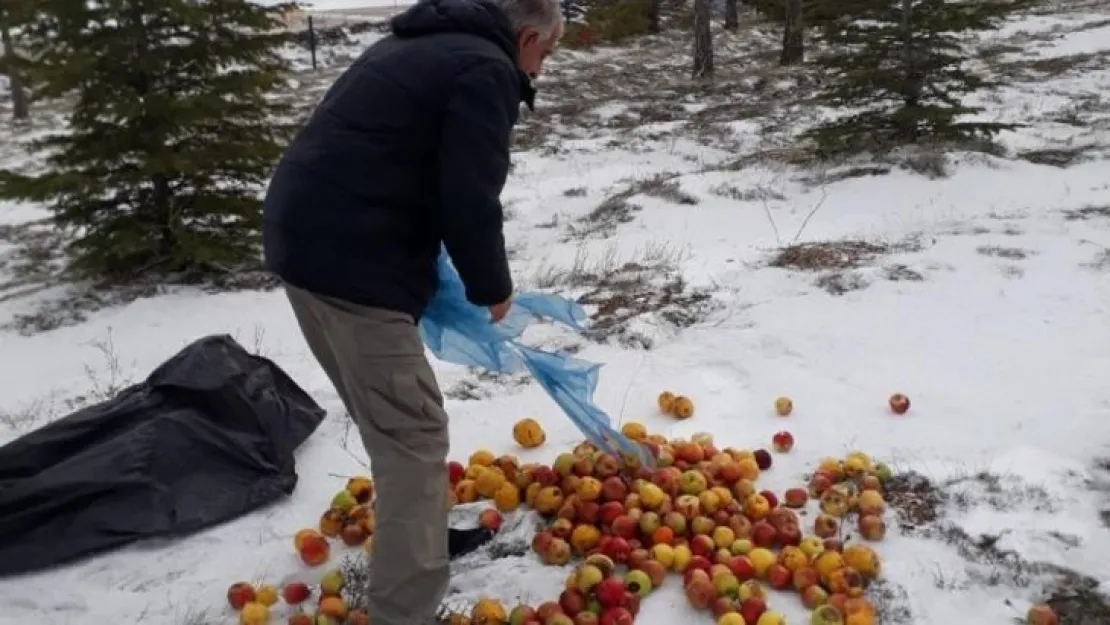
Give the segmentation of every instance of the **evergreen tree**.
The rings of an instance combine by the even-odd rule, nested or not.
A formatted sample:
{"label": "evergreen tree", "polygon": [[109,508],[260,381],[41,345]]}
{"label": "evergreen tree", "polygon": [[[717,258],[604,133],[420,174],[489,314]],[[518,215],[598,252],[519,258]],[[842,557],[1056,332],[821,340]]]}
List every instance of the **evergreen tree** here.
{"label": "evergreen tree", "polygon": [[581,21],[586,15],[588,7],[586,0],[560,0],[560,4],[564,19],[567,24]]}
{"label": "evergreen tree", "polygon": [[968,53],[960,34],[997,28],[1006,16],[1029,5],[1029,0],[981,0],[955,2],[951,0],[844,0],[845,18],[822,24],[823,39],[830,52],[816,60],[827,76],[826,86],[818,100],[827,105],[857,110],[855,114],[807,132],[804,136],[814,139],[823,153],[883,149],[924,139],[946,142],[989,136],[1015,125],[959,119],[980,111],[963,103],[962,96],[991,85],[986,79],[967,68]]}
{"label": "evergreen tree", "polygon": [[711,26],[711,0],[694,0],[694,8],[693,74],[694,78],[707,78],[712,77],[714,70],[714,56]]}
{"label": "evergreen tree", "polygon": [[31,3],[27,0],[6,0],[0,7],[0,52],[2,52],[2,71],[8,78],[13,120],[20,122],[28,121],[30,117],[30,102],[24,78],[26,60],[19,56],[16,50],[13,31],[29,19]]}
{"label": "evergreen tree", "polygon": [[45,173],[30,175],[0,171],[0,197],[48,204],[58,225],[76,234],[70,248],[72,268],[83,274],[127,280],[145,272],[225,271],[238,264],[258,260],[259,187],[265,182],[293,127],[285,116],[291,109],[270,96],[284,80],[289,65],[278,49],[292,39],[279,17],[290,6],[263,7],[244,0],[37,0],[28,33],[35,62],[31,68],[41,97],[72,97],[74,102],[68,130],[41,139],[34,148],[47,154]]}

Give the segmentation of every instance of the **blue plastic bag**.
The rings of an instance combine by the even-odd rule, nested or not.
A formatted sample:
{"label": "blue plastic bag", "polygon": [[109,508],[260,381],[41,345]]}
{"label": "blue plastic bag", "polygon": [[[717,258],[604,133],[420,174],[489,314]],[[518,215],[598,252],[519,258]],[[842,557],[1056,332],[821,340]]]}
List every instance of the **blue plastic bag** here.
{"label": "blue plastic bag", "polygon": [[593,403],[600,365],[574,358],[567,354],[544,351],[521,344],[519,340],[530,323],[537,318],[559,323],[583,333],[587,314],[577,303],[556,295],[531,292],[515,295],[510,313],[498,324],[491,323],[488,310],[469,303],[465,296],[465,289],[446,251],[442,250],[439,259],[439,285],[436,293],[422,316],[419,327],[423,341],[439,360],[500,373],[512,373],[527,370],[546,391],[587,439],[601,449],[627,462],[633,459],[643,466],[654,466],[654,457],[645,445],[630,440],[614,428],[608,415]]}

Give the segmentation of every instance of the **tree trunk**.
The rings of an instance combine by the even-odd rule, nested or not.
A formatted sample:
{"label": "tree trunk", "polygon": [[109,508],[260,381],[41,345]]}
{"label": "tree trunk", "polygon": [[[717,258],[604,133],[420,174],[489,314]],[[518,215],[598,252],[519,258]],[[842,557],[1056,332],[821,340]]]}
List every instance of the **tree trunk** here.
{"label": "tree trunk", "polygon": [[694,0],[694,58],[693,77],[698,78],[711,77],[714,71],[713,47],[711,29],[711,0]]}
{"label": "tree trunk", "polygon": [[904,92],[904,105],[910,107],[918,105],[923,87],[921,74],[917,68],[917,56],[915,48],[915,41],[912,22],[914,9],[913,0],[901,0],[901,34],[903,71],[906,82]]}
{"label": "tree trunk", "polygon": [[802,62],[804,58],[804,33],[803,10],[803,0],[786,0],[786,15],[783,38],[782,50],[780,60],[780,65],[792,65]]}
{"label": "tree trunk", "polygon": [[725,5],[725,12],[724,29],[735,32],[739,29],[738,10],[739,0],[726,0]]}
{"label": "tree trunk", "polygon": [[4,15],[3,20],[0,24],[0,39],[6,64],[8,68],[7,73],[9,80],[13,112],[13,120],[20,121],[25,121],[29,119],[30,115],[29,99],[20,73],[14,62],[16,56],[8,22],[8,16]]}
{"label": "tree trunk", "polygon": [[[923,72],[918,69],[918,57],[913,23],[914,11],[914,0],[902,0],[901,5],[902,14],[901,18],[902,56],[904,81],[903,90],[903,104],[906,109],[917,109],[921,103],[922,93],[924,89],[923,80]],[[916,139],[921,133],[917,123],[918,115],[911,114],[898,117],[904,121],[900,124],[899,133],[903,138]]]}
{"label": "tree trunk", "polygon": [[661,0],[650,0],[649,11],[649,31],[652,33],[657,33],[661,32],[661,25],[660,21],[661,13]]}

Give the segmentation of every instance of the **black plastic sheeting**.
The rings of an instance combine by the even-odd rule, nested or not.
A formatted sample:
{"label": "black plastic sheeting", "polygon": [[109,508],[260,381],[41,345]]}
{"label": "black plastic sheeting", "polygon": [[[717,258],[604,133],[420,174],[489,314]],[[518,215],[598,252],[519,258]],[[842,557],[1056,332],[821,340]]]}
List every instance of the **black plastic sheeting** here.
{"label": "black plastic sheeting", "polygon": [[271,360],[250,354],[228,335],[213,335],[196,340],[153,371],[145,381],[130,387],[106,402],[89,406],[0,447],[0,576],[26,573],[67,562],[144,539],[179,536],[226,522],[291,494],[297,482],[293,452],[315,431],[327,413]]}

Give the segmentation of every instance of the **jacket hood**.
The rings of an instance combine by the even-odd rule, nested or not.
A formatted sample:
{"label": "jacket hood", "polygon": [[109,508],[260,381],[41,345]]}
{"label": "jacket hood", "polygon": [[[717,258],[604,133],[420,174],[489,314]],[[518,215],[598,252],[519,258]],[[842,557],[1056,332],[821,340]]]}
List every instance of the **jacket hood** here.
{"label": "jacket hood", "polygon": [[419,0],[416,4],[391,20],[392,33],[398,37],[409,38],[442,33],[467,33],[479,36],[496,44],[515,62],[517,54],[515,37],[509,19],[498,7],[484,0]]}

